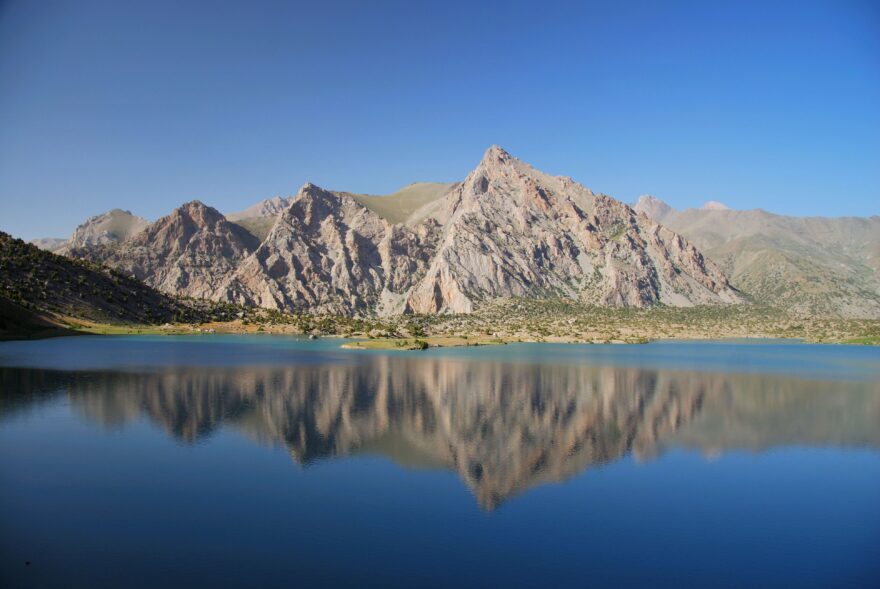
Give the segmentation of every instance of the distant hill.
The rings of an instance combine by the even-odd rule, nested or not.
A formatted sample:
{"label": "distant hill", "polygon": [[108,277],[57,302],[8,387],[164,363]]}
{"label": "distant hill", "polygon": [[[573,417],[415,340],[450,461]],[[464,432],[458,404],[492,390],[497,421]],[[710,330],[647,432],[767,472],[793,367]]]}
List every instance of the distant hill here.
{"label": "distant hill", "polygon": [[880,215],[868,218],[848,217],[835,218],[781,216],[760,209],[741,211],[711,206],[699,209],[675,210],[654,197],[644,196],[633,207],[687,238],[718,264],[730,278],[732,284],[761,302],[804,313],[857,318],[880,318]]}
{"label": "distant hill", "polygon": [[455,183],[441,183],[422,182],[409,185],[392,194],[379,196],[375,195],[351,194],[352,198],[391,223],[403,223],[416,211],[428,204],[438,200],[459,184]]}
{"label": "distant hill", "polygon": [[157,289],[170,294],[217,300],[225,281],[234,270],[239,262],[255,250],[260,241],[236,224],[229,222],[219,211],[198,201],[190,201],[121,243],[69,249],[70,255],[113,267]]}
{"label": "distant hill", "polygon": [[118,209],[113,209],[102,214],[91,217],[76,227],[70,238],[66,239],[54,238],[43,238],[33,239],[30,243],[48,251],[65,253],[72,248],[80,248],[119,243],[146,227],[150,223],[145,219],[134,215],[129,211]]}
{"label": "distant hill", "polygon": [[42,335],[64,330],[71,319],[120,324],[155,324],[175,320],[197,320],[200,313],[189,306],[120,273],[85,261],[74,260],[42,250],[35,246],[0,232],[0,338]]}
{"label": "distant hill", "polygon": [[64,247],[67,243],[69,239],[48,237],[46,238],[37,238],[31,240],[28,242],[44,250],[54,252]]}

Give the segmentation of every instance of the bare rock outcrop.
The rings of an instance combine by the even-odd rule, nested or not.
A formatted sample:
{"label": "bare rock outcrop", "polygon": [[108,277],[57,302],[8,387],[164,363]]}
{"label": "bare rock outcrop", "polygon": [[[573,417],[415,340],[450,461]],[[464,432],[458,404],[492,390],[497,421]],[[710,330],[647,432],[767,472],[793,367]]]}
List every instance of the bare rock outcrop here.
{"label": "bare rock outcrop", "polygon": [[740,295],[731,288],[720,269],[681,237],[615,199],[591,191],[569,178],[549,176],[516,159],[495,145],[488,150],[479,165],[439,206],[434,204],[422,223],[434,221],[443,226],[440,242],[426,275],[413,289],[407,300],[407,310],[420,313],[471,312],[481,300],[499,297],[570,297],[609,306],[645,306],[659,302],[675,306],[741,302]]}
{"label": "bare rock outcrop", "polygon": [[415,230],[399,225],[391,224],[348,195],[324,190],[312,184],[305,184],[282,215],[255,253],[243,262],[224,288],[223,297],[231,301],[270,308],[306,310],[320,312],[352,314],[374,310],[387,313],[401,312],[404,295],[418,276],[423,275],[433,250],[437,228],[429,222]]}
{"label": "bare rock outcrop", "polygon": [[405,216],[381,213],[392,205],[368,197],[328,191],[308,183],[291,199],[278,197],[259,204],[258,226],[247,227],[247,218],[232,224],[217,211],[198,202],[189,203],[122,242],[71,248],[70,254],[108,264],[166,292],[280,309],[342,314],[469,313],[490,299],[512,297],[563,297],[608,306],[689,305],[742,302],[719,268],[679,235],[613,198],[595,193],[567,177],[545,175],[494,145],[462,183],[436,186],[407,200],[405,222],[395,223]]}
{"label": "bare rock outcrop", "polygon": [[192,200],[119,244],[108,244],[102,246],[70,249],[70,256],[85,258],[111,266],[164,292],[201,298],[216,298],[221,287],[243,259],[258,247],[257,240],[242,228],[230,222],[215,209]]}

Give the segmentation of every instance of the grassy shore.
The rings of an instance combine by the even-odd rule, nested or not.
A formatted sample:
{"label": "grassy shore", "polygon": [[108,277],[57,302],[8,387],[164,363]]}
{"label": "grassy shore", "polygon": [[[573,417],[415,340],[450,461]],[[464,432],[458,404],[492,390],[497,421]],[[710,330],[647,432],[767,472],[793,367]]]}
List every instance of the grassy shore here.
{"label": "grassy shore", "polygon": [[[439,347],[498,344],[516,342],[637,343],[667,339],[691,339],[774,338],[797,339],[809,342],[880,345],[880,320],[815,317],[795,315],[776,309],[751,305],[682,308],[656,307],[645,309],[612,309],[579,304],[569,301],[515,300],[495,302],[470,315],[410,315],[388,318],[367,317],[357,318],[284,313],[265,309],[247,309],[236,313],[236,318],[231,320],[163,324],[159,325],[112,324],[60,316],[51,318],[43,323],[57,328],[59,333],[124,334],[199,334],[222,333],[308,334],[345,337],[357,340],[345,346],[357,349],[419,349]],[[46,335],[55,335],[46,329]]]}

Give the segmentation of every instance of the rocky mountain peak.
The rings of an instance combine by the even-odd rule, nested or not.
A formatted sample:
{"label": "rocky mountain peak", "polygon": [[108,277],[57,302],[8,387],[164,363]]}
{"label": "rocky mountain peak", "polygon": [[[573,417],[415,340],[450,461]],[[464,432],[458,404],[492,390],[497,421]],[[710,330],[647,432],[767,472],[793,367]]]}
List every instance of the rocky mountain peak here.
{"label": "rocky mountain peak", "polygon": [[156,231],[166,231],[168,227],[179,226],[176,231],[192,234],[199,231],[212,231],[218,229],[218,226],[223,225],[222,230],[231,230],[237,233],[245,233],[235,226],[229,223],[223,215],[216,209],[205,204],[198,200],[193,200],[182,205],[173,211],[167,216],[161,219],[150,227]]}
{"label": "rocky mountain peak", "polygon": [[640,196],[637,201],[633,206],[634,210],[643,213],[651,219],[656,221],[660,221],[667,215],[673,211],[673,208],[660,199],[652,195],[646,194]]}
{"label": "rocky mountain peak", "polygon": [[272,222],[262,242],[214,209],[196,200],[187,203],[114,249],[92,256],[166,291],[274,308],[345,314],[466,313],[493,299],[514,297],[567,298],[607,306],[644,306],[659,303],[675,306],[742,301],[720,270],[683,238],[613,198],[592,191],[569,178],[545,174],[493,145],[461,184],[445,185],[428,199],[419,194],[415,201],[423,204],[402,225],[377,212],[384,206],[380,199],[329,191],[307,181]]}
{"label": "rocky mountain peak", "polygon": [[112,266],[164,292],[203,298],[215,297],[216,292],[241,260],[256,249],[260,243],[243,228],[229,222],[219,211],[197,200],[193,200],[182,205],[170,213],[119,243],[111,243],[100,246],[75,249],[70,252],[72,256],[85,258]]}
{"label": "rocky mountain peak", "polygon": [[297,196],[301,194],[309,193],[310,194],[314,193],[315,194],[329,193],[329,192],[318,186],[310,182],[305,182],[301,187],[298,192]]}
{"label": "rocky mountain peak", "polygon": [[404,294],[427,267],[436,237],[436,229],[429,224],[414,230],[401,225],[392,225],[348,194],[331,192],[308,182],[299,191],[258,249],[242,263],[226,286],[225,296],[228,300],[272,308],[300,308],[313,311],[350,314],[376,311],[391,313],[402,311]]}
{"label": "rocky mountain peak", "polygon": [[134,215],[129,211],[115,208],[104,213],[91,217],[76,228],[65,246],[65,250],[115,244],[119,243],[146,227],[150,223],[145,219]]}
{"label": "rocky mountain peak", "polygon": [[729,210],[729,207],[722,203],[717,201],[711,200],[704,203],[702,207],[701,206],[702,210]]}
{"label": "rocky mountain peak", "polygon": [[491,145],[484,153],[481,163],[495,164],[498,163],[506,163],[516,159],[508,152],[498,145]]}
{"label": "rocky mountain peak", "polygon": [[415,313],[472,312],[482,300],[502,297],[559,297],[580,299],[611,306],[644,306],[660,302],[672,305],[741,301],[739,295],[731,289],[721,271],[681,237],[636,214],[630,207],[605,195],[597,194],[570,179],[542,173],[493,145],[460,186],[448,194],[433,219],[443,225],[438,248],[427,273],[407,298],[407,308]]}

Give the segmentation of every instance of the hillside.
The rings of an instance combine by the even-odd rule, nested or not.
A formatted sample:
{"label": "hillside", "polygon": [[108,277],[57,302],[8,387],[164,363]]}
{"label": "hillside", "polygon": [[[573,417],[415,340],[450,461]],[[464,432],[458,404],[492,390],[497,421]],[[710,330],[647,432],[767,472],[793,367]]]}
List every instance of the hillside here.
{"label": "hillside", "polygon": [[721,267],[730,278],[732,284],[758,301],[806,314],[875,318],[880,317],[880,217],[853,218],[796,217],[777,215],[761,210],[744,211],[710,208],[676,210],[653,197],[642,197],[634,207],[690,240]]}
{"label": "hillside", "polygon": [[391,223],[403,223],[416,211],[430,203],[438,200],[454,188],[458,183],[442,183],[420,182],[409,185],[390,195],[371,195],[355,194],[351,195],[355,200]]}
{"label": "hillside", "polygon": [[186,304],[152,289],[118,272],[84,261],[74,260],[42,250],[35,246],[0,232],[0,338],[50,334],[67,329],[78,320],[118,324],[156,324],[177,320],[181,321],[200,320],[206,315]]}

